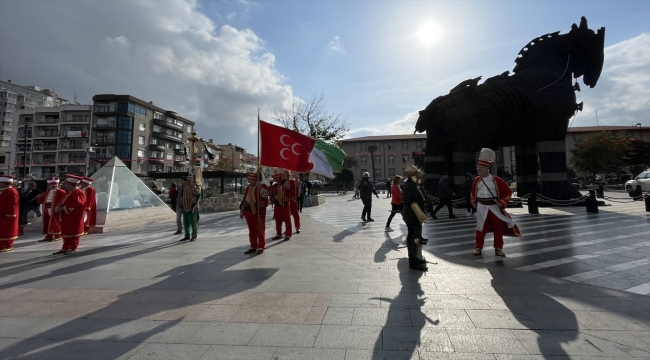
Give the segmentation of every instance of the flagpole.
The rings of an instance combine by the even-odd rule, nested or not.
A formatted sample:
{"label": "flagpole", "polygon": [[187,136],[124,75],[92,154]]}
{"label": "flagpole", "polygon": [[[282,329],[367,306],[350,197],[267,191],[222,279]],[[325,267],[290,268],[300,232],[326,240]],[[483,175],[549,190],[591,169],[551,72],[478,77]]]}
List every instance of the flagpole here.
{"label": "flagpole", "polygon": [[260,108],[256,109],[258,110],[258,133],[257,141],[258,163],[258,168],[261,168],[261,162],[260,143]]}

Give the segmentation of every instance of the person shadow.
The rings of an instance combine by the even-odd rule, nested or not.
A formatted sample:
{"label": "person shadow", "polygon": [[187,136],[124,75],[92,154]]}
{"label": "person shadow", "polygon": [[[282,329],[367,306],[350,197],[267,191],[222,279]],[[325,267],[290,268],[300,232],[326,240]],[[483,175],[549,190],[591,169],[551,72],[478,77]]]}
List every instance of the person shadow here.
{"label": "person shadow", "polygon": [[[3,350],[3,357],[27,359],[102,358],[112,359],[119,358],[132,351],[142,343],[153,336],[168,331],[172,331],[184,321],[209,321],[215,310],[201,305],[208,303],[214,304],[225,298],[231,299],[240,293],[257,287],[276,273],[279,268],[269,268],[229,269],[253,258],[242,257],[242,247],[236,247],[206,257],[200,261],[174,268],[153,277],[162,280],[151,285],[121,294],[107,305],[76,318],[50,328],[18,342]],[[85,264],[73,265],[55,272],[50,276],[60,276],[105,264],[108,259],[95,264]],[[4,284],[2,288],[14,286],[19,284]],[[20,280],[20,286],[29,282]],[[155,247],[152,251],[162,247]],[[79,302],[81,307],[85,303]]]}

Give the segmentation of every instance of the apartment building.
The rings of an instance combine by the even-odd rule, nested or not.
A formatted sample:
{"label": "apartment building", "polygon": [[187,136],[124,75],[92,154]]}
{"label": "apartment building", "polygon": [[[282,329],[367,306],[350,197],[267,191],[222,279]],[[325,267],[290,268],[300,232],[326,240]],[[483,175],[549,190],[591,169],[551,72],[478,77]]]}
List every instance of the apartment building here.
{"label": "apartment building", "polygon": [[227,161],[231,161],[231,171],[241,172],[245,172],[249,169],[247,166],[247,154],[245,149],[231,143],[226,144],[218,145],[217,146],[222,149],[221,155],[221,159]]}
{"label": "apartment building", "polygon": [[36,86],[23,86],[15,84],[9,81],[0,81],[0,174],[15,174],[16,153],[15,148],[16,134],[15,129],[16,121],[16,112],[20,110],[26,110],[43,107],[56,107],[62,105],[68,104],[68,101],[57,96],[53,90],[43,88]]}
{"label": "apartment building", "polygon": [[38,107],[31,109],[25,109],[15,112],[18,122],[14,125],[16,162],[15,167],[15,173],[19,178],[28,177],[43,179],[53,176],[64,176],[68,174],[85,175],[86,168],[91,109],[91,105],[63,105],[56,107]]}
{"label": "apartment building", "polygon": [[129,95],[101,94],[93,96],[93,108],[91,136],[92,151],[90,155],[90,173],[94,172],[115,156],[119,157],[131,171],[139,175],[144,176],[151,172],[176,172],[186,170],[188,165],[185,156],[190,154],[188,138],[191,136],[195,123],[179,115],[173,111],[163,109],[151,103]]}

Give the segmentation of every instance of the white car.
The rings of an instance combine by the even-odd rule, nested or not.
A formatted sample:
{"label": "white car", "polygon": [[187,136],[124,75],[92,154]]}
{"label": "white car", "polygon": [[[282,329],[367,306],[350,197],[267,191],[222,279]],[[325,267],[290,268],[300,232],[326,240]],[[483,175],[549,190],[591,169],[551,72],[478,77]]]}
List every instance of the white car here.
{"label": "white car", "polygon": [[635,179],[627,181],[625,184],[625,188],[628,192],[632,192],[636,189],[637,185],[641,185],[642,191],[650,191],[650,170],[647,170],[642,173],[638,175]]}

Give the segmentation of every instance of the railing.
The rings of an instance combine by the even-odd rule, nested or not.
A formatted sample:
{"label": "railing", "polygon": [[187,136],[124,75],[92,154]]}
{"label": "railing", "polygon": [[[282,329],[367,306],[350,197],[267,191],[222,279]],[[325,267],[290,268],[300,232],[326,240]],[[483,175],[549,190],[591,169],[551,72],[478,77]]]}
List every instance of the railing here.
{"label": "railing", "polygon": [[85,145],[60,145],[59,149],[62,150],[83,149],[87,148],[86,147]]}
{"label": "railing", "polygon": [[44,125],[51,124],[58,124],[58,119],[46,118],[44,119],[37,119],[35,123],[38,125],[41,124],[46,124]]}
{"label": "railing", "polygon": [[109,138],[94,138],[92,142],[95,143],[115,143],[115,138],[111,138],[113,137]]}
{"label": "railing", "polygon": [[92,126],[95,128],[115,128],[116,126],[116,124],[114,123],[110,123],[106,124],[96,124]]}
{"label": "railing", "polygon": [[80,118],[67,117],[69,118],[64,118],[60,120],[60,123],[88,123],[90,119],[89,118],[85,119],[84,118],[78,119]]}
{"label": "railing", "polygon": [[58,133],[46,132],[37,132],[35,137],[58,137],[59,135]]}
{"label": "railing", "polygon": [[56,145],[52,146],[46,146],[34,145],[33,147],[33,151],[42,151],[57,150],[57,146]]}
{"label": "railing", "polygon": [[90,158],[93,159],[111,159],[113,158],[113,154],[107,153],[90,153]]}

